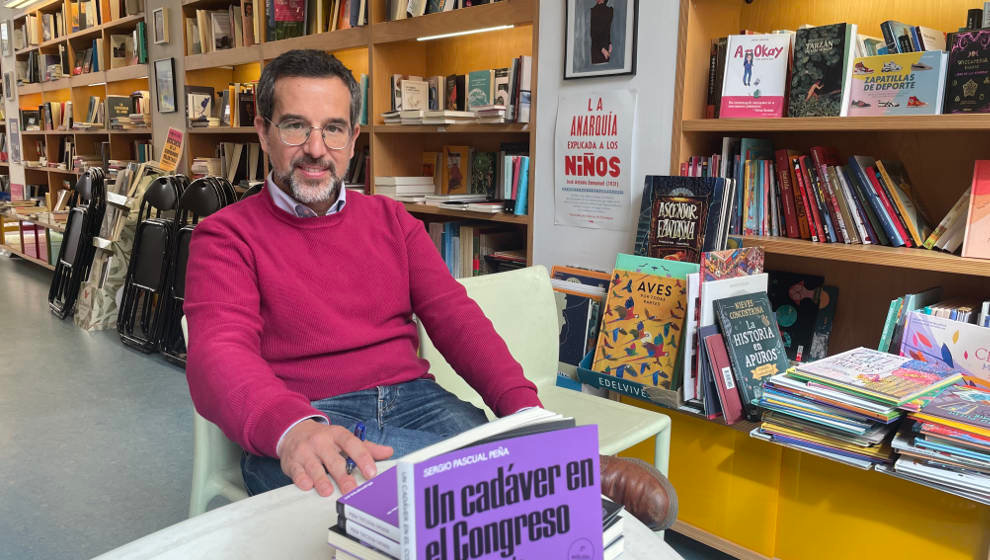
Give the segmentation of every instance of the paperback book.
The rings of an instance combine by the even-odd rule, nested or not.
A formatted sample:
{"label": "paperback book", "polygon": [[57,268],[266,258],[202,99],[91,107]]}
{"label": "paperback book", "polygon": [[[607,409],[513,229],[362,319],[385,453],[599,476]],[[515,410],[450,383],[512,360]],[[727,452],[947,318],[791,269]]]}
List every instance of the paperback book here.
{"label": "paperback book", "polygon": [[850,89],[848,83],[852,68],[854,46],[857,29],[855,24],[839,23],[825,26],[799,29],[796,34],[788,111],[789,117],[846,116]]}
{"label": "paperback book", "polygon": [[711,177],[679,177],[646,175],[634,251],[637,255],[699,263],[702,252],[721,249],[722,238],[727,224],[722,223],[723,207],[726,201],[724,195],[726,179]]}
{"label": "paperback book", "polygon": [[915,311],[908,311],[900,347],[901,356],[905,356],[918,361],[942,366],[949,368],[961,368],[970,380],[983,384],[990,387],[990,358],[987,347],[990,346],[990,328]]}
{"label": "paperback book", "polygon": [[790,42],[789,36],[785,34],[759,34],[755,35],[729,35],[722,87],[719,118],[784,117]]}
{"label": "paperback book", "polygon": [[932,115],[941,113],[947,63],[946,53],[939,51],[927,51],[901,54],[863,57],[854,59],[848,116],[907,115]]}

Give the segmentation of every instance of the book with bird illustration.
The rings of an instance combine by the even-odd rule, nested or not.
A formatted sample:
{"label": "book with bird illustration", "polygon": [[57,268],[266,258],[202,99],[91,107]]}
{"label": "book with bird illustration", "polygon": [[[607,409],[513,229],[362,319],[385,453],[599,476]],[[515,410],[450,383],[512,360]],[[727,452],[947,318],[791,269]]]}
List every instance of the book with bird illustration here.
{"label": "book with bird illustration", "polygon": [[655,387],[672,388],[682,337],[685,313],[686,280],[673,277],[656,275],[616,268],[613,273],[608,292],[593,365],[595,371]]}

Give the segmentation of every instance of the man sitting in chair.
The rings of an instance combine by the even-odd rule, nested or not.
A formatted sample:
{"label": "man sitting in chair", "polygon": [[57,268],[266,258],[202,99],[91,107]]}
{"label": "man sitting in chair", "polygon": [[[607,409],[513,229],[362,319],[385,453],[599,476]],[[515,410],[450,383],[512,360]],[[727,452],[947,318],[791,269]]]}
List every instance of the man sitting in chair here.
{"label": "man sitting in chair", "polygon": [[[250,495],[289,484],[327,496],[333,492],[333,481],[346,493],[357,485],[345,468],[345,456],[351,458],[367,479],[376,474],[375,461],[403,455],[488,421],[482,410],[453,396],[432,380],[427,362],[417,357],[418,336],[412,315],[416,315],[447,360],[499,417],[540,404],[536,391],[478,306],[450,274],[421,222],[408,214],[402,204],[386,198],[346,192],[340,178],[348,166],[358,134],[361,92],[350,71],[331,55],[315,50],[293,50],[280,56],[264,67],[257,89],[257,116],[253,122],[272,169],[262,192],[213,214],[198,225],[191,240],[184,307],[189,329],[187,376],[195,408],[245,450],[240,466]],[[652,527],[659,529],[672,523],[677,501],[669,482],[645,463],[603,456],[603,490]],[[358,421],[366,425],[366,442],[352,434]]]}

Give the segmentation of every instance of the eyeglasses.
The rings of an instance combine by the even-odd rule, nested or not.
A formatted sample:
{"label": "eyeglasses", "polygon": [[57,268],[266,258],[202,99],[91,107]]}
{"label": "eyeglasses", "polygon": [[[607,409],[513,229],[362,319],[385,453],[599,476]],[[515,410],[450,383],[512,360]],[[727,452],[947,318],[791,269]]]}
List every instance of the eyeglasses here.
{"label": "eyeglasses", "polygon": [[339,125],[331,124],[323,127],[309,126],[302,121],[291,119],[282,121],[276,124],[270,119],[265,118],[278,129],[278,134],[282,143],[291,146],[298,146],[307,142],[313,129],[317,129],[321,131],[324,143],[327,148],[333,150],[339,150],[345,148],[350,138],[350,130]]}

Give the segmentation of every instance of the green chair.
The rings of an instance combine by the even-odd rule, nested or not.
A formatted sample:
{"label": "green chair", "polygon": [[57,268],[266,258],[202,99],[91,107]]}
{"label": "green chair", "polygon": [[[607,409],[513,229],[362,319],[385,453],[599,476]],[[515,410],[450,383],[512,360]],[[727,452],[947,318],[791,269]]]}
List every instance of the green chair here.
{"label": "green chair", "polygon": [[[598,424],[600,454],[613,455],[651,437],[655,439],[654,467],[667,476],[670,436],[670,420],[668,416],[599,397],[556,386],[560,327],[555,299],[547,270],[541,265],[518,270],[462,279],[468,295],[476,301],[507,345],[514,358],[522,365],[526,377],[537,386],[539,397],[545,408],[576,419],[577,424]],[[430,371],[445,389],[485,410],[489,417],[494,417],[480,397],[449,365],[431,342],[423,327],[419,323],[420,355],[430,362]]]}

